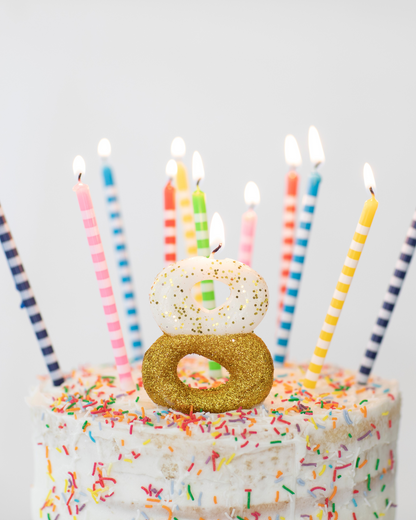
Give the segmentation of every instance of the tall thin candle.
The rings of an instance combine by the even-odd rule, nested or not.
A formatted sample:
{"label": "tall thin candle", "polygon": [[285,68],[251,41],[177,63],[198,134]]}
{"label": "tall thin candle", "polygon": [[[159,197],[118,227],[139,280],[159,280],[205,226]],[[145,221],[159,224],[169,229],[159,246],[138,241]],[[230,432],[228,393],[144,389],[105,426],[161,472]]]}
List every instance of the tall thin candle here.
{"label": "tall thin candle", "polygon": [[109,273],[92,202],[88,185],[82,183],[81,178],[85,171],[85,163],[82,157],[78,156],[74,159],[73,167],[74,173],[78,177],[78,182],[73,189],[77,196],[90,251],[104,311],[116,365],[120,381],[120,385],[122,389],[128,391],[134,389],[134,385],[128,360],[121,328]]}
{"label": "tall thin candle", "polygon": [[[306,194],[303,198],[302,205],[302,211],[300,215],[295,237],[295,245],[292,260],[290,266],[286,292],[284,297],[282,313],[278,331],[277,340],[274,356],[274,360],[277,365],[283,365],[287,353],[292,325],[296,308],[301,281],[313,220],[321,178],[320,174],[316,170],[309,175]],[[309,146],[311,161],[315,166],[315,170],[325,159],[319,136],[315,127],[311,127],[309,131]]]}
{"label": "tall thin candle", "polygon": [[246,265],[251,266],[252,264],[252,258],[254,245],[254,241],[257,221],[257,215],[254,208],[260,201],[260,193],[258,187],[254,182],[250,181],[245,187],[244,196],[245,202],[250,208],[244,213],[242,217],[241,234],[238,260]]}
{"label": "tall thin candle", "polygon": [[357,382],[364,385],[367,383],[383,340],[406,275],[416,247],[416,211],[415,211],[398,259],[395,266],[395,269],[381,307],[369,341],[368,340],[367,349],[363,357],[357,377]]}
{"label": "tall thin candle", "polygon": [[25,271],[4,213],[0,203],[0,240],[17,289],[22,300],[21,307],[26,309],[28,315],[40,347],[46,366],[48,370],[54,386],[58,386],[62,384],[64,380],[59,364],[34,295]]}
{"label": "tall thin candle", "polygon": [[142,334],[136,297],[134,289],[132,272],[128,253],[127,244],[118,193],[114,173],[108,162],[108,158],[111,153],[111,146],[108,139],[103,139],[99,142],[98,149],[98,153],[102,160],[102,170],[105,193],[106,200],[109,214],[111,233],[113,237],[115,257],[118,268],[126,317],[129,333],[132,357],[134,362],[143,359],[143,353],[144,355]]}
{"label": "tall thin candle", "polygon": [[165,267],[176,262],[177,255],[176,248],[176,190],[172,182],[177,173],[177,164],[175,160],[172,159],[168,161],[166,168],[166,173],[169,178],[164,190],[164,226],[165,234],[164,239]]}
{"label": "tall thin candle", "polygon": [[365,186],[371,191],[371,198],[365,202],[351,245],[340,276],[329,308],[311,361],[304,382],[304,386],[308,388],[315,388],[317,382],[329,348],[344,304],[360,258],[378,206],[378,202],[374,196],[375,183],[373,175],[370,167],[367,163],[364,167],[364,178]]}
{"label": "tall thin candle", "polygon": [[285,159],[290,168],[285,180],[286,185],[285,190],[282,237],[280,275],[280,281],[277,318],[277,328],[279,327],[282,309],[287,286],[287,282],[293,253],[295,234],[295,227],[297,203],[298,185],[299,176],[295,168],[300,166],[302,161],[299,148],[296,140],[292,134],[285,137]]}

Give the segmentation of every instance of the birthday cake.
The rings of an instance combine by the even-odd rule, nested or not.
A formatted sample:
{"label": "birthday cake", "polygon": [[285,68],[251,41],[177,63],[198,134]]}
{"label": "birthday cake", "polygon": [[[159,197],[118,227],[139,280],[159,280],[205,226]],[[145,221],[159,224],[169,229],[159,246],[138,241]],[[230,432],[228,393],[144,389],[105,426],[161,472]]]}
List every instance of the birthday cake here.
{"label": "birthday cake", "polygon": [[[264,402],[250,409],[240,409],[223,413],[192,412],[187,415],[153,403],[143,387],[141,365],[133,367],[132,374],[136,388],[127,392],[119,390],[116,370],[112,367],[86,367],[72,372],[63,385],[55,388],[48,378],[43,378],[28,398],[34,430],[35,475],[32,491],[32,518],[92,520],[168,520],[265,519],[280,520],[305,519],[360,520],[382,518],[386,520],[395,518],[396,497],[395,492],[396,455],[400,408],[400,396],[397,382],[372,377],[366,386],[355,384],[356,372],[325,366],[315,390],[307,390],[302,384],[307,366],[288,365],[275,370],[272,389]],[[182,360],[177,371],[181,381],[192,388],[214,388],[227,381],[227,377],[217,380],[210,378],[205,358],[195,357]]]}

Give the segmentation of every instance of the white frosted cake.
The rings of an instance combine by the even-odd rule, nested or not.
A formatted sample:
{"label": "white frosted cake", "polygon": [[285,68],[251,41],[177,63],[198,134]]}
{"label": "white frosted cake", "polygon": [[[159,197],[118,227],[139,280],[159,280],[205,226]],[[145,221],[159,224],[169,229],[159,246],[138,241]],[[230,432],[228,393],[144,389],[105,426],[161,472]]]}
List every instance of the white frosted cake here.
{"label": "white frosted cake", "polygon": [[[396,452],[400,410],[400,396],[397,382],[373,377],[366,388],[356,385],[354,372],[326,366],[315,390],[307,391],[301,386],[306,367],[289,365],[276,370],[273,388],[265,401],[254,408],[221,413],[193,413],[186,415],[154,404],[143,389],[140,366],[133,368],[133,377],[138,389],[127,394],[118,388],[116,370],[110,367],[87,367],[73,372],[61,387],[53,387],[48,379],[43,379],[28,399],[34,427],[35,476],[32,492],[32,519],[123,520],[179,520],[272,519],[367,520],[395,518],[396,505],[395,490]],[[204,358],[185,358],[179,365],[179,379],[194,388],[210,388],[226,381],[210,379]]]}

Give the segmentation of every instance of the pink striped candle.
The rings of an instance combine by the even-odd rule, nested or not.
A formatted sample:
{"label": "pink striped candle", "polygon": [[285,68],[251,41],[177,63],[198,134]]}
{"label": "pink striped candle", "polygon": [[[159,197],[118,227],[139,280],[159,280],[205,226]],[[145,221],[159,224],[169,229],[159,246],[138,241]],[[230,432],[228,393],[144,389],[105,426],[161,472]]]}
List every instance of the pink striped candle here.
{"label": "pink striped candle", "polygon": [[257,215],[253,207],[260,202],[260,194],[257,186],[253,181],[246,184],[244,195],[245,201],[249,208],[242,216],[242,222],[240,243],[238,260],[243,263],[251,267],[254,242],[257,220]]}
{"label": "pink striped candle", "polygon": [[123,390],[128,391],[135,389],[127,355],[111,282],[103,248],[88,185],[81,183],[81,177],[85,172],[85,163],[82,157],[78,156],[74,159],[73,166],[74,173],[78,178],[78,183],[73,189],[76,193],[82,217],[100,293],[108,329],[113,350],[114,357],[120,381],[120,385]]}
{"label": "pink striped candle", "polygon": [[177,253],[176,238],[176,190],[172,182],[177,173],[177,164],[175,160],[172,159],[168,161],[166,168],[166,173],[169,178],[164,190],[164,229],[165,233],[164,240],[164,258],[165,262],[164,263],[165,267],[176,262]]}

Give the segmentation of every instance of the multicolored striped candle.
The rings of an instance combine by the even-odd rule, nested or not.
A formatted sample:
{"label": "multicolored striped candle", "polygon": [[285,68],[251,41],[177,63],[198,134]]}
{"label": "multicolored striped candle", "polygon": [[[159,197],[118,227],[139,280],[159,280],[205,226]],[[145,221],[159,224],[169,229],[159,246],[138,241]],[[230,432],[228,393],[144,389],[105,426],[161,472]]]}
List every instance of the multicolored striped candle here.
{"label": "multicolored striped candle", "polygon": [[[181,160],[184,156],[186,152],[186,148],[184,140],[180,137],[176,137],[172,142],[171,147],[171,155],[175,158],[177,163],[176,186],[176,190],[182,222],[186,251],[187,257],[192,257],[197,255],[197,247],[194,217],[192,209],[191,194],[189,186],[187,171],[185,166]],[[201,284],[197,284],[194,288],[194,297],[200,304],[202,301]]]}
{"label": "multicolored striped candle", "polygon": [[253,208],[260,202],[260,193],[258,187],[254,182],[250,181],[245,187],[244,196],[245,202],[250,208],[243,214],[242,219],[241,234],[238,260],[246,265],[251,266],[252,264],[252,258],[257,220],[257,215]]}
{"label": "multicolored striped candle", "polygon": [[364,385],[367,383],[377,355],[382,342],[402,286],[416,247],[416,212],[415,212],[404,242],[401,249],[401,253],[396,263],[394,272],[392,277],[382,305],[379,312],[377,320],[373,328],[371,337],[367,345],[367,349],[363,357],[357,377],[357,382]]}
{"label": "multicolored striped candle", "polygon": [[62,384],[64,380],[58,361],[44,323],[32,289],[18,252],[8,224],[0,203],[0,240],[17,289],[20,293],[22,300],[21,307],[26,309],[28,315],[40,347],[47,368],[54,386],[58,386]]}
{"label": "multicolored striped candle", "polygon": [[[193,179],[197,182],[197,186],[192,196],[194,212],[194,216],[198,253],[199,256],[209,257],[211,253],[210,247],[208,225],[205,196],[205,193],[200,189],[199,185],[200,181],[204,178],[205,174],[201,156],[198,152],[194,152],[192,160],[192,171]],[[202,298],[202,303],[205,308],[211,310],[216,308],[214,284],[213,280],[206,280],[201,282]],[[210,375],[217,378],[222,376],[221,365],[215,362],[210,360],[209,365]]]}
{"label": "multicolored striped candle", "polygon": [[364,178],[365,186],[371,191],[371,198],[365,202],[352,242],[334,293],[311,361],[304,382],[304,386],[311,389],[315,388],[317,382],[330,345],[344,304],[369,232],[376,212],[378,207],[378,202],[375,197],[374,193],[375,185],[374,177],[370,166],[366,163],[364,167]]}
{"label": "multicolored striped candle", "polygon": [[143,353],[144,355],[142,334],[137,303],[134,290],[132,274],[127,250],[127,246],[117,188],[114,179],[114,173],[108,163],[108,158],[111,153],[111,145],[108,139],[100,139],[98,147],[98,153],[102,160],[102,172],[106,199],[108,207],[111,231],[113,238],[116,261],[119,271],[123,300],[129,333],[132,357],[133,362],[143,359]]}
{"label": "multicolored striped candle", "polygon": [[121,327],[115,301],[108,269],[96,219],[91,197],[89,187],[81,182],[82,175],[85,174],[85,163],[82,157],[78,156],[74,159],[73,166],[73,170],[78,179],[78,183],[73,189],[76,193],[90,250],[96,277],[100,293],[108,329],[113,350],[114,357],[120,381],[120,385],[123,390],[129,391],[135,388],[126,351]]}
{"label": "multicolored striped candle", "polygon": [[277,330],[279,328],[284,297],[286,292],[287,280],[289,275],[290,265],[292,258],[294,245],[297,202],[298,184],[299,176],[295,168],[301,165],[302,161],[299,148],[296,140],[292,134],[285,137],[285,159],[290,168],[285,180],[286,187],[285,188],[282,239],[281,254],[280,277],[280,282],[278,302],[277,323]]}
{"label": "multicolored striped candle", "polygon": [[172,159],[168,161],[166,168],[166,173],[169,179],[164,190],[164,227],[165,233],[164,240],[165,258],[164,256],[165,263],[165,267],[176,262],[177,255],[176,252],[176,190],[172,183],[172,181],[176,175],[177,171],[177,164],[175,160]]}
{"label": "multicolored striped candle", "polygon": [[[321,178],[320,174],[316,170],[308,176],[307,190],[302,202],[302,210],[300,215],[295,237],[295,243],[292,260],[291,260],[286,292],[284,296],[282,313],[278,329],[274,360],[277,365],[283,365],[286,357],[297,302],[310,234],[312,226],[313,220]],[[315,166],[315,170],[325,159],[319,136],[315,127],[311,127],[309,131],[309,146],[311,161]]]}

